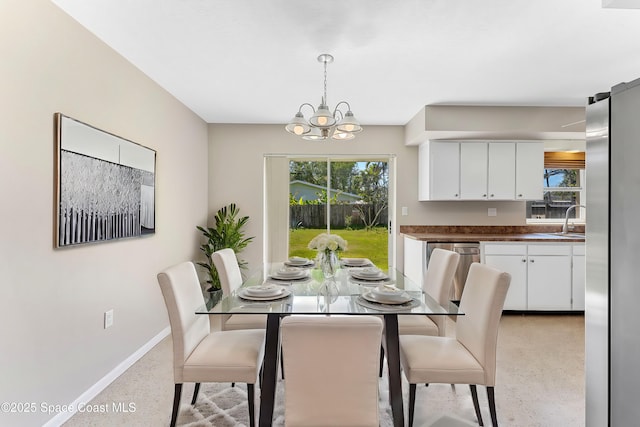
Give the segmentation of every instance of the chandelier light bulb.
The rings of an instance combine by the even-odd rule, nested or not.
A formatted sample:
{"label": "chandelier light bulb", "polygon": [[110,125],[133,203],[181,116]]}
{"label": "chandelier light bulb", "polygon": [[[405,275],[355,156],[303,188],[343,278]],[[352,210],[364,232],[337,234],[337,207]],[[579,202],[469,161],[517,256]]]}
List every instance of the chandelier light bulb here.
{"label": "chandelier light bulb", "polygon": [[319,116],[321,117],[318,117],[318,124],[322,126],[326,126],[327,124],[327,118],[323,116]]}
{"label": "chandelier light bulb", "polygon": [[303,126],[299,125],[295,125],[293,131],[294,129],[294,134],[299,135],[300,135],[304,134],[304,130]]}

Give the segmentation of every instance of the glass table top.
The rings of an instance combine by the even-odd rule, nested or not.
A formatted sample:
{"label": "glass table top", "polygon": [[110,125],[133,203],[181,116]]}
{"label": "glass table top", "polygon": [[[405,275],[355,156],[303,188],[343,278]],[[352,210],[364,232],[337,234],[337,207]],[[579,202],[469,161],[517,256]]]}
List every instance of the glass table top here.
{"label": "glass table top", "polygon": [[[352,275],[362,273],[363,268],[339,268],[333,279],[324,279],[321,270],[316,268],[299,269],[304,271],[304,277],[285,280],[279,278],[281,274],[295,276],[295,272],[289,268],[284,269],[283,263],[275,263],[266,265],[250,274],[242,286],[231,295],[225,297],[212,308],[210,301],[196,310],[196,314],[373,314],[396,314],[463,315],[454,302],[443,308],[433,297],[421,291],[420,286],[396,270],[382,272],[386,277],[383,284],[404,290],[411,300],[402,304],[381,304],[371,297],[371,291],[381,285],[378,281],[358,279]],[[282,291],[273,299],[265,299],[270,297],[257,297],[245,294],[247,288],[268,284],[281,285]]]}

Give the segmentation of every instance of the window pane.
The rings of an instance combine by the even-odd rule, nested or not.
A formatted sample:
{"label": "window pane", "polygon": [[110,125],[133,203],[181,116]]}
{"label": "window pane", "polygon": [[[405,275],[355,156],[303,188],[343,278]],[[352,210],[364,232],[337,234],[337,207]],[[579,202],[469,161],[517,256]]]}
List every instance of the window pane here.
{"label": "window pane", "polygon": [[[526,206],[527,218],[533,218],[537,219],[548,218],[564,218],[568,207],[572,205],[580,203],[580,192],[576,191],[544,191],[543,200],[532,201],[528,201]],[[577,208],[570,213],[570,218],[579,218],[580,211]]]}
{"label": "window pane", "polygon": [[579,169],[544,169],[544,188],[565,187],[580,187]]}

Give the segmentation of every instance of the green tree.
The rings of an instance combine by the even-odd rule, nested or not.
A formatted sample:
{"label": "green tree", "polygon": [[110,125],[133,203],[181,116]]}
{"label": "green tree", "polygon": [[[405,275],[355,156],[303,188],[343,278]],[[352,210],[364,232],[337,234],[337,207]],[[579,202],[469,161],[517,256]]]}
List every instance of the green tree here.
{"label": "green tree", "polygon": [[357,194],[361,197],[364,204],[356,204],[355,206],[358,211],[367,231],[378,225],[381,214],[388,206],[388,162],[366,162],[365,168],[361,170],[356,180],[359,187]]}

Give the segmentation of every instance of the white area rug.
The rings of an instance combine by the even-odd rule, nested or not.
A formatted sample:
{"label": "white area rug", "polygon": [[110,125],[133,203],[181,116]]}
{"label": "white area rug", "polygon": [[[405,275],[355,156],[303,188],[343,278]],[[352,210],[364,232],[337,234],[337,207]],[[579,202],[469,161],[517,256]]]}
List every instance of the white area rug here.
{"label": "white area rug", "polygon": [[[192,396],[189,389],[183,391],[183,402],[181,406],[177,424],[181,426],[194,427],[249,427],[246,384],[237,384],[232,388],[229,383],[202,383],[198,399],[194,407],[189,404]],[[388,403],[388,392],[386,379],[381,379],[379,386],[380,427],[393,427],[390,407]],[[276,404],[274,409],[273,426],[284,427],[284,381],[278,381],[276,392]],[[256,426],[259,407],[259,391],[256,391]]]}

